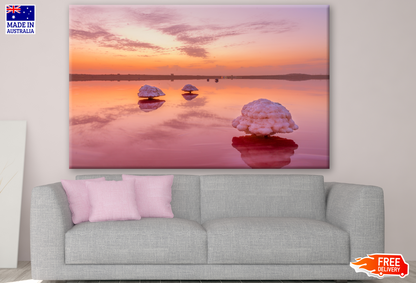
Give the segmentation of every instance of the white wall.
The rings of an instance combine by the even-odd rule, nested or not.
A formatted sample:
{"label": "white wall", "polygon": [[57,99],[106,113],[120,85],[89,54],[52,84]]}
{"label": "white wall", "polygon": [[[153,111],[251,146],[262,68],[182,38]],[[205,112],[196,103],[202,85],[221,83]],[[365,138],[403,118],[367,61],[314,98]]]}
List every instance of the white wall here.
{"label": "white wall", "polygon": [[[326,180],[377,185],[383,187],[385,194],[386,224],[386,252],[403,254],[407,261],[416,260],[416,221],[416,196],[415,183],[416,136],[413,124],[416,120],[416,39],[415,35],[416,23],[416,1],[412,0],[334,0],[330,1],[304,0],[282,1],[224,0],[229,4],[329,4],[331,17],[330,37],[331,47],[331,83],[330,104],[331,170],[139,170],[143,173],[181,173],[198,174],[221,173],[298,173],[323,174]],[[72,179],[76,174],[95,173],[137,172],[138,170],[68,170],[68,4],[114,4],[118,1],[99,0],[95,1],[56,1],[37,0],[28,2],[36,4],[36,36],[13,36],[4,34],[4,13],[0,13],[1,30],[0,37],[0,120],[27,120],[28,126],[20,243],[19,260],[30,260],[29,230],[31,189],[35,186],[59,181],[63,178]],[[220,4],[224,1],[175,1],[125,0],[122,4],[188,4],[192,3],[207,4]],[[6,0],[1,0],[3,9]]]}

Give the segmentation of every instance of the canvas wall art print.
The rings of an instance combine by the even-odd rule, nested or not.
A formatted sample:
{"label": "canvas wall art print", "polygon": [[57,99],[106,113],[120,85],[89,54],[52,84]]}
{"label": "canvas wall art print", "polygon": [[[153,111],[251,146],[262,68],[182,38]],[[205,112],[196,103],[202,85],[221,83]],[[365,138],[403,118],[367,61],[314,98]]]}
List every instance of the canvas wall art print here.
{"label": "canvas wall art print", "polygon": [[70,168],[264,168],[272,169],[289,168],[329,168],[329,7],[325,5],[246,5],[170,5],[166,6],[122,5],[73,6],[69,7],[69,141]]}

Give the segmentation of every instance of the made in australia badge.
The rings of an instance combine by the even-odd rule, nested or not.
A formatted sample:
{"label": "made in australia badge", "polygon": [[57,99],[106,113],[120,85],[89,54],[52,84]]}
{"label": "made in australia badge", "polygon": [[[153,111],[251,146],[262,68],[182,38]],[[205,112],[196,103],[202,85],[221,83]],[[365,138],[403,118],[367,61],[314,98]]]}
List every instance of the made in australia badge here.
{"label": "made in australia badge", "polygon": [[6,12],[5,21],[6,19],[5,32],[7,34],[35,34],[36,32],[35,22],[36,18],[35,14],[35,5],[29,4],[24,4],[20,5],[14,4],[5,5],[5,14]]}

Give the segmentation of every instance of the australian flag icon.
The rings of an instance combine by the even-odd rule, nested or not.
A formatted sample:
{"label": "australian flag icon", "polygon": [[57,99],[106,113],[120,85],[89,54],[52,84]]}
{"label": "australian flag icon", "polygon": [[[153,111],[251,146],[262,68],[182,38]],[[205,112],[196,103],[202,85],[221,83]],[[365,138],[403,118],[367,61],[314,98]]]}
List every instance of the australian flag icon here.
{"label": "australian flag icon", "polygon": [[35,21],[35,5],[7,5],[6,8],[7,21]]}

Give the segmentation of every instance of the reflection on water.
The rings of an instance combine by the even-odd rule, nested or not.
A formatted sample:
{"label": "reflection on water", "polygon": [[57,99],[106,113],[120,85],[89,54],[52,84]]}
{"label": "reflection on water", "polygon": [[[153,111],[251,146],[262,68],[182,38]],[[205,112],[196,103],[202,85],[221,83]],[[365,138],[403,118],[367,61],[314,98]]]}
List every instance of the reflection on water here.
{"label": "reflection on water", "polygon": [[185,93],[182,94],[182,95],[184,98],[185,99],[189,101],[190,101],[197,97],[199,94]]}
{"label": "reflection on water", "polygon": [[247,136],[233,137],[232,142],[232,146],[238,150],[241,154],[242,159],[246,164],[252,168],[281,168],[290,164],[291,158],[298,146],[293,140],[281,138],[277,136],[267,137],[260,137],[253,135]]}
{"label": "reflection on water", "polygon": [[[108,81],[70,81],[70,168],[329,168],[328,101],[328,84],[324,81],[312,81],[296,82],[265,80],[223,80],[217,84],[203,80],[188,82],[199,86],[200,94],[182,94],[183,81],[146,81],[147,84],[160,88],[165,94],[162,99],[137,99],[137,92],[141,85],[133,81],[112,82]],[[232,125],[232,121],[239,116],[244,105],[261,97],[287,106],[300,129],[290,134],[280,134],[269,139],[255,138],[249,136],[235,137],[240,133]],[[137,111],[137,104],[142,111]]]}
{"label": "reflection on water", "polygon": [[165,102],[165,100],[153,99],[141,99],[143,100],[139,100],[138,103],[139,106],[142,111],[147,112],[153,111],[161,107]]}

